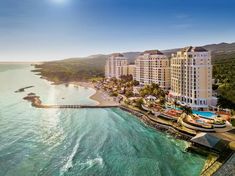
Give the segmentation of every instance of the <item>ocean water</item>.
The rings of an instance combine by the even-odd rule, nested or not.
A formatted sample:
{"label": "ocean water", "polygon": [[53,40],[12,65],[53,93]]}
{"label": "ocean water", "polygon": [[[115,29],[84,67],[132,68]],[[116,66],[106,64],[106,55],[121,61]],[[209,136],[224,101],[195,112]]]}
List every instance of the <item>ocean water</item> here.
{"label": "ocean water", "polygon": [[[80,87],[77,88],[72,85],[66,86],[62,85],[54,86],[30,72],[32,68],[30,65],[15,64],[15,65],[0,64],[0,176],[57,176],[61,175],[70,176],[104,176],[153,176],[168,176],[172,175],[187,176],[199,175],[206,159],[198,155],[185,152],[187,144],[185,141],[177,140],[167,134],[159,132],[154,129],[147,126],[134,116],[117,108],[107,109],[38,109],[34,108],[27,102],[21,99],[28,93],[33,92],[39,95],[44,102],[50,104],[96,104],[98,103],[88,98],[94,93],[94,90]],[[27,86],[36,86],[21,93],[13,93],[18,89]]]}

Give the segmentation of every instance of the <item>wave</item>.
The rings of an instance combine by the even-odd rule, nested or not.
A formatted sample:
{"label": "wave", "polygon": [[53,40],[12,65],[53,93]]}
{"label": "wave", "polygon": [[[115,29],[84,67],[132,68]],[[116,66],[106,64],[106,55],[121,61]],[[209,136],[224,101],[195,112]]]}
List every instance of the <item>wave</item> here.
{"label": "wave", "polygon": [[89,168],[95,165],[99,165],[99,166],[103,167],[103,158],[99,156],[95,157],[97,158],[89,159],[85,162],[80,164],[80,165],[84,165],[88,167],[86,168]]}
{"label": "wave", "polygon": [[63,166],[61,170],[60,175],[62,175],[66,172],[71,168],[73,167],[73,159],[75,156],[79,148],[81,138],[79,138],[77,142],[72,151],[71,155],[69,155],[68,159],[64,166]]}

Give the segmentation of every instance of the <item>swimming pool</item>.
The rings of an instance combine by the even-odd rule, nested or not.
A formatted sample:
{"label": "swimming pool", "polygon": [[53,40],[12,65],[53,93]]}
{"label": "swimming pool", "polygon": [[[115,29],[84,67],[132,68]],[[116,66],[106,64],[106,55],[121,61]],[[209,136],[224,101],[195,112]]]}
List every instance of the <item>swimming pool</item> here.
{"label": "swimming pool", "polygon": [[205,124],[205,122],[201,120],[196,120],[196,122],[201,124]]}
{"label": "swimming pool", "polygon": [[[203,111],[193,110],[193,112],[192,110],[193,114],[198,115],[201,117],[209,119],[212,119],[216,117],[217,115],[215,113],[207,111]],[[176,107],[172,105],[173,106],[166,106],[166,108],[169,108],[178,110],[182,110],[182,108]]]}
{"label": "swimming pool", "polygon": [[201,111],[193,110],[193,114],[198,115],[205,118],[210,119],[212,119],[216,117],[216,114],[212,112],[205,111]]}

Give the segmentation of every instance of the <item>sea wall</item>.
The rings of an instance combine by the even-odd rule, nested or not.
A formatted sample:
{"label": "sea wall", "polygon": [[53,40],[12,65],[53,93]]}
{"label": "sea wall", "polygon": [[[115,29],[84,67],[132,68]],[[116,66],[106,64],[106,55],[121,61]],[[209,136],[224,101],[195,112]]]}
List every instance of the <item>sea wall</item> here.
{"label": "sea wall", "polygon": [[158,130],[158,131],[165,132],[175,137],[175,138],[184,140],[189,142],[194,135],[190,134],[185,133],[187,132],[181,131],[173,126],[164,124],[156,121],[153,121],[152,118],[145,114],[140,111],[132,109],[123,105],[121,105],[120,108],[121,109],[130,113],[136,116],[137,117],[146,124],[151,126]]}

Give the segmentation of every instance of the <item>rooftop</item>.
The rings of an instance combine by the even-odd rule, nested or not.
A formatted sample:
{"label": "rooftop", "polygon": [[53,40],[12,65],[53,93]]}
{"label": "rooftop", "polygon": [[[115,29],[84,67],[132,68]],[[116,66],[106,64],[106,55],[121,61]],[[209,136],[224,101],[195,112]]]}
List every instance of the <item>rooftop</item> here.
{"label": "rooftop", "polygon": [[190,140],[193,142],[201,145],[221,152],[222,151],[225,149],[229,142],[219,138],[214,135],[210,133],[200,133],[198,134]]}
{"label": "rooftop", "polygon": [[188,46],[190,47],[186,47],[181,50],[183,52],[207,52],[207,50],[205,48],[201,47],[196,47]]}
{"label": "rooftop", "polygon": [[163,53],[158,50],[147,50],[142,53],[140,54],[142,55],[146,54],[155,55],[165,55]]}
{"label": "rooftop", "polygon": [[124,57],[124,55],[120,53],[114,53],[112,54],[111,55],[111,56],[116,57]]}

